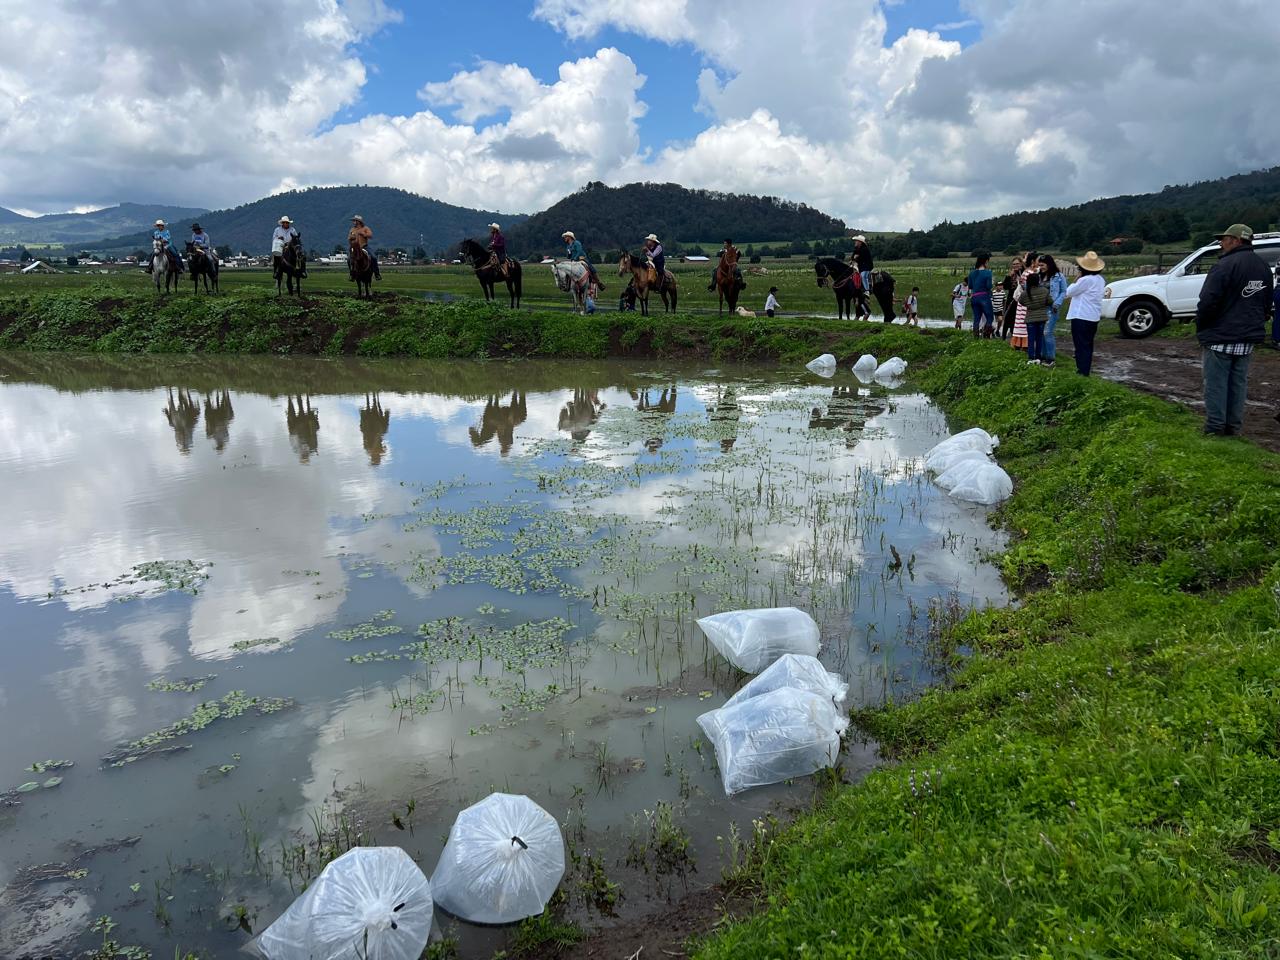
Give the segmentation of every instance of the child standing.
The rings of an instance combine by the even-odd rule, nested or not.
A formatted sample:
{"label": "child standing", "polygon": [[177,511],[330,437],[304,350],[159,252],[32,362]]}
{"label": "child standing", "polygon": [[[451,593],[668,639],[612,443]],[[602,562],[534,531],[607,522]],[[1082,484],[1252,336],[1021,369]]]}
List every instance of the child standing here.
{"label": "child standing", "polygon": [[1011,302],[1014,306],[1013,315],[1013,326],[1009,344],[1015,349],[1025,351],[1028,344],[1027,307],[1022,293],[1027,280],[1027,273],[1020,273],[1015,285]]}
{"label": "child standing", "polygon": [[1018,340],[1018,325],[1022,324],[1027,347],[1028,363],[1038,365],[1042,362],[1044,347],[1045,329],[1052,306],[1052,295],[1047,283],[1043,281],[1039,270],[1033,269],[1026,272],[1015,293],[1019,313],[1015,322],[1014,341]]}
{"label": "child standing", "polygon": [[770,288],[765,304],[765,312],[767,317],[773,318],[780,305],[775,296],[778,291],[778,287],[774,286]]}
{"label": "child standing", "polygon": [[918,299],[919,287],[913,287],[909,296],[903,301],[904,311],[906,315],[906,325],[919,326],[918,309]]}
{"label": "child standing", "polygon": [[970,292],[967,277],[953,287],[952,296],[952,301],[955,329],[961,329]]}

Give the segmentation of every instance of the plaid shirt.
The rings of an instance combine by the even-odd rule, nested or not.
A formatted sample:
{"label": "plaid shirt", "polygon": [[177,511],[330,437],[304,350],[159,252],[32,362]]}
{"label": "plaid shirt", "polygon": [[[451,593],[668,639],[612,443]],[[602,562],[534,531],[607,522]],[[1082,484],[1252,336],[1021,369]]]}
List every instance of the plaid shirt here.
{"label": "plaid shirt", "polygon": [[1249,356],[1253,351],[1254,345],[1250,343],[1231,343],[1229,344],[1214,344],[1209,347],[1213,351],[1230,356]]}

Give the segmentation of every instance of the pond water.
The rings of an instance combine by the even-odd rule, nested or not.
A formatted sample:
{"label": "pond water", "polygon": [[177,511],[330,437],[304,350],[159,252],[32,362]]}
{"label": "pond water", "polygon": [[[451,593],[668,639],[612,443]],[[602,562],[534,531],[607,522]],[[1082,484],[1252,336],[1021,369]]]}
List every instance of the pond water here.
{"label": "pond water", "polygon": [[[694,718],[724,701],[744,680],[711,650],[693,621],[708,613],[748,606],[799,605],[821,624],[824,662],[847,677],[855,705],[902,697],[935,680],[929,641],[962,610],[1007,600],[987,555],[1002,547],[982,508],[949,500],[922,474],[921,455],[949,431],[943,412],[911,388],[859,383],[846,369],[827,381],[797,370],[574,363],[454,363],[60,357],[0,354],[0,480],[6,520],[0,562],[0,956],[64,952],[102,941],[93,918],[113,917],[113,939],[171,956],[175,946],[227,957],[280,912],[326,860],[357,842],[402,845],[430,875],[456,812],[495,789],[529,794],[562,822],[571,853],[566,913],[589,926],[652,908],[715,879],[753,822],[812,801],[815,782],[796,781],[727,798]],[[467,956],[489,956],[511,933],[438,920]],[[851,742],[841,759],[849,778],[874,764],[874,747]]]}

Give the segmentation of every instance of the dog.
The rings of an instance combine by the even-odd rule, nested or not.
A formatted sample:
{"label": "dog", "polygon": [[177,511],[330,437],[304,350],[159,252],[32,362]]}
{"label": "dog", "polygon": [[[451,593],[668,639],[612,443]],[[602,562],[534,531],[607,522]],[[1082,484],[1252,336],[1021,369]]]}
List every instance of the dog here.
{"label": "dog", "polygon": [[753,311],[749,310],[742,306],[737,306],[736,311],[738,316],[746,318],[752,318],[758,315]]}

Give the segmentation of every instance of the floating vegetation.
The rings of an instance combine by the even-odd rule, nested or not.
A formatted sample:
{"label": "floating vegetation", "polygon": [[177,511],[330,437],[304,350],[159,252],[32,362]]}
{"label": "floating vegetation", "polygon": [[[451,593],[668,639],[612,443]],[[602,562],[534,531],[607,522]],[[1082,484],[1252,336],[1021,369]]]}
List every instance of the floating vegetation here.
{"label": "floating vegetation", "polygon": [[189,749],[191,744],[172,744],[174,740],[202,730],[218,720],[240,717],[251,711],[259,715],[272,714],[293,705],[293,700],[286,698],[263,698],[246,696],[243,691],[232,691],[220,699],[199,704],[189,715],[162,729],[118,746],[102,758],[103,768],[118,768],[150,756]]}
{"label": "floating vegetation", "polygon": [[237,768],[237,763],[225,763],[208,767],[197,776],[197,785],[202,788],[221,781]]}
{"label": "floating vegetation", "polygon": [[37,781],[29,781],[19,785],[16,789],[16,792],[21,793],[28,793],[34,791],[40,787],[40,783]]}
{"label": "floating vegetation", "polygon": [[[328,637],[346,642],[374,639],[404,633],[403,628],[393,624],[379,624],[371,620],[346,629],[330,631]],[[375,616],[376,620],[391,619],[380,614]],[[394,611],[381,611],[393,616]]]}
{"label": "floating vegetation", "polygon": [[106,582],[56,590],[47,594],[50,599],[62,596],[88,594],[99,591],[109,593],[114,600],[124,601],[159,595],[171,591],[180,591],[194,595],[198,593],[200,585],[209,578],[212,564],[190,560],[170,561],[156,560],[134,565],[130,571]]}
{"label": "floating vegetation", "polygon": [[231,644],[232,648],[240,653],[257,647],[276,645],[282,642],[280,637],[267,637],[248,640],[235,641]]}
{"label": "floating vegetation", "polygon": [[181,678],[170,681],[160,676],[147,683],[147,689],[162,692],[179,692],[190,693],[199,691],[218,675],[210,674],[196,678]]}
{"label": "floating vegetation", "polygon": [[46,760],[32,763],[26,769],[32,772],[39,773],[44,773],[48,771],[62,769],[67,769],[74,766],[74,762],[67,760]]}
{"label": "floating vegetation", "polygon": [[401,655],[384,650],[376,652],[368,652],[346,657],[347,662],[354,664],[364,664],[377,662],[396,661],[401,659]]}

